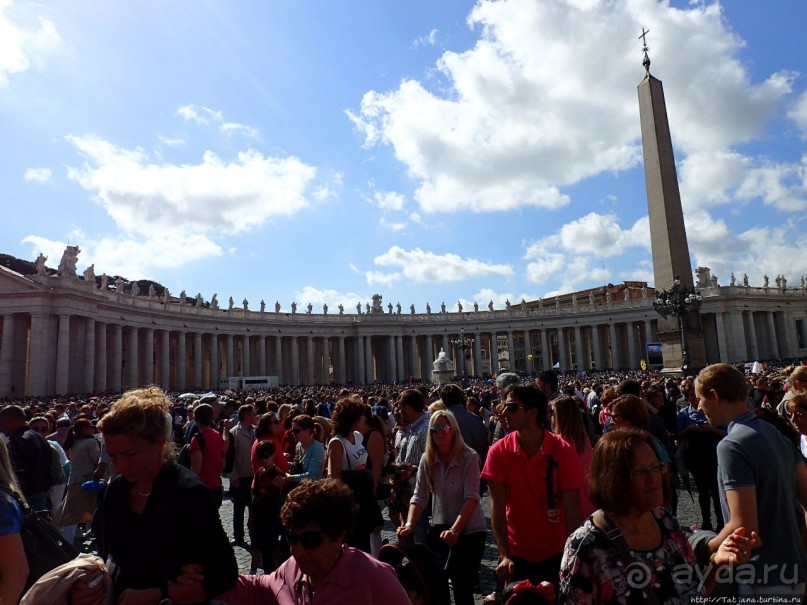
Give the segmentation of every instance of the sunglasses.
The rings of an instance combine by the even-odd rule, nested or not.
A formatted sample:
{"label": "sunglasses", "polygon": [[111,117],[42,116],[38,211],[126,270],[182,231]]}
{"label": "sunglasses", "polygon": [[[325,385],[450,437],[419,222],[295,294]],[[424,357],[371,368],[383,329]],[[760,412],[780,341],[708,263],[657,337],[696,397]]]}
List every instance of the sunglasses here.
{"label": "sunglasses", "polygon": [[630,474],[632,478],[640,478],[645,479],[653,476],[666,474],[667,470],[667,464],[663,462],[660,462],[645,468],[635,468],[630,470]]}
{"label": "sunglasses", "polygon": [[503,406],[504,410],[511,413],[515,413],[520,409],[524,409],[524,406],[520,405],[516,403],[505,403]]}
{"label": "sunglasses", "polygon": [[451,426],[447,424],[443,424],[445,425],[436,425],[432,426],[429,430],[433,433],[436,433],[447,432],[451,430]]}
{"label": "sunglasses", "polygon": [[291,547],[298,543],[305,549],[317,549],[328,535],[327,533],[315,531],[310,531],[302,532],[298,534],[291,530],[286,530],[286,540]]}

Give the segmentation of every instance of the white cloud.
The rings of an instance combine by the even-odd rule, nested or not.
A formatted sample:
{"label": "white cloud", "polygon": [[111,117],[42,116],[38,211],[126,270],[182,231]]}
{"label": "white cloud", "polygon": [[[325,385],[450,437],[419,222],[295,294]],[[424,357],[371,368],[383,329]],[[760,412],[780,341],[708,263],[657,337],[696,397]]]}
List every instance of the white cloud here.
{"label": "white cloud", "polygon": [[220,124],[219,131],[226,135],[240,134],[248,138],[255,139],[259,139],[259,134],[257,130],[249,126],[243,124],[231,122]]}
{"label": "white cloud", "polygon": [[157,139],[162,143],[167,146],[173,147],[177,146],[181,146],[186,143],[185,139],[178,137],[169,137],[162,135],[157,135]]}
{"label": "white cloud", "polygon": [[400,211],[404,209],[405,201],[405,196],[399,193],[388,191],[386,192],[378,191],[373,192],[373,200],[381,209],[385,210]]}
{"label": "white cloud", "polygon": [[522,299],[528,302],[536,300],[540,297],[533,293],[527,293],[515,294],[511,292],[499,293],[489,288],[484,288],[474,294],[471,301],[467,301],[463,299],[464,311],[469,311],[473,309],[473,303],[478,302],[481,311],[487,311],[489,303],[493,301],[494,310],[501,310],[505,308],[508,300],[511,304],[520,304]]}
{"label": "white cloud", "polygon": [[407,279],[417,283],[438,283],[450,281],[458,281],[475,277],[480,277],[490,275],[511,276],[513,272],[511,265],[489,263],[470,258],[463,258],[458,255],[450,253],[440,255],[417,248],[408,252],[398,246],[393,246],[388,251],[374,258],[374,264],[378,266],[391,266],[400,267],[403,274]]}
{"label": "white cloud", "polygon": [[[791,91],[794,74],[776,73],[755,84],[737,57],[744,43],[725,22],[720,4],[693,3],[682,9],[665,2],[646,0],[616,3],[603,0],[513,0],[506,2],[479,0],[468,19],[470,27],[481,27],[482,35],[474,47],[466,52],[445,52],[436,65],[449,83],[448,89],[429,90],[426,84],[409,79],[390,92],[366,92],[357,111],[347,113],[365,139],[364,146],[387,145],[419,185],[414,197],[424,212],[501,211],[529,205],[556,209],[570,201],[560,188],[599,174],[625,170],[641,163],[640,133],[635,88],[642,76],[637,35],[643,26],[650,27],[652,54],[666,80],[668,108],[676,145],[685,152],[724,151],[759,134],[783,97]],[[585,36],[571,35],[583,22],[587,24]],[[687,52],[680,52],[681,40],[687,40]]]}
{"label": "white cloud", "polygon": [[349,269],[354,273],[359,273],[361,272],[359,268],[354,264],[353,263],[349,263]]}
{"label": "white cloud", "polygon": [[389,221],[382,217],[379,221],[380,226],[395,232],[401,231],[406,228],[407,224],[406,222],[393,222]]}
{"label": "white cloud", "polygon": [[801,131],[802,138],[807,139],[807,92],[803,92],[798,98],[788,113],[788,116],[794,121]]}
{"label": "white cloud", "polygon": [[395,282],[400,281],[401,277],[402,277],[400,273],[384,273],[376,271],[366,271],[364,274],[367,281],[368,285],[384,285],[391,288]]}
{"label": "white cloud", "polygon": [[217,234],[229,235],[254,229],[273,216],[292,215],[309,204],[305,194],[317,171],[294,157],[277,158],[264,156],[256,150],[241,151],[233,161],[224,161],[211,151],[205,152],[200,164],[154,164],[142,149],[128,150],[96,138],[70,135],[66,139],[74,145],[85,160],[82,166],[68,168],[68,176],[87,190],[95,193],[98,200],[123,232],[151,238],[154,233]]}
{"label": "white cloud", "polygon": [[437,29],[432,29],[428,35],[424,35],[417,38],[412,42],[412,48],[418,48],[424,46],[433,46],[436,44],[438,31]]}
{"label": "white cloud", "polygon": [[[13,0],[0,0],[0,87],[7,85],[10,75],[20,73],[28,70],[33,62],[35,66],[41,66],[44,58],[61,43],[61,38],[54,25],[50,20],[40,17],[25,19],[26,15],[22,14],[27,7],[23,7],[15,13],[21,19],[13,21],[10,17],[11,9],[13,4]],[[19,20],[26,20],[22,25]]]}
{"label": "white cloud", "polygon": [[177,110],[175,115],[182,117],[186,121],[192,121],[196,123],[205,125],[214,122],[222,122],[223,116],[221,111],[211,109],[207,107],[189,104],[182,106]]}
{"label": "white cloud", "polygon": [[24,180],[29,181],[42,183],[48,181],[52,175],[52,171],[48,168],[30,168],[25,171],[24,176]]}
{"label": "white cloud", "polygon": [[555,278],[561,279],[563,284],[558,290],[562,292],[572,291],[576,285],[586,282],[596,282],[608,279],[612,274],[606,269],[589,268],[590,261],[599,258],[608,258],[622,255],[629,249],[639,247],[650,250],[649,224],[646,216],[639,219],[628,230],[622,230],[615,214],[601,215],[593,212],[562,226],[557,233],[550,235],[528,245],[523,258],[530,261],[525,269],[528,281],[538,284],[545,283]]}

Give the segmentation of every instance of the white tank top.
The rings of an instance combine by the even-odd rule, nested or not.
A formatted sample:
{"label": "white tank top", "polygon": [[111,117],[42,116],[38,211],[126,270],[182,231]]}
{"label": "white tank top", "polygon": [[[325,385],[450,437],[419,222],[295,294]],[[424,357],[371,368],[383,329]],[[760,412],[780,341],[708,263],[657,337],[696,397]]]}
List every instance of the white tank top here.
{"label": "white tank top", "polygon": [[359,470],[364,469],[367,463],[368,453],[362,442],[363,438],[361,432],[355,431],[353,432],[355,443],[354,445],[347,439],[340,436],[333,437],[329,443],[329,449],[334,441],[341,442],[343,449],[342,470]]}

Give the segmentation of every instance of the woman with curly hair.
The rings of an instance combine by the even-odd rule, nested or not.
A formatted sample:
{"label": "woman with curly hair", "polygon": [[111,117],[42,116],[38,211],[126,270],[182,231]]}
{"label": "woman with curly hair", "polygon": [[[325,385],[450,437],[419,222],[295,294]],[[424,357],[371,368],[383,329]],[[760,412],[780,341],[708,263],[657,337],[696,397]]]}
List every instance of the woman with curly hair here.
{"label": "woman with curly hair", "polygon": [[331,418],[335,436],[328,442],[327,457],[328,477],[342,479],[351,489],[359,507],[356,524],[348,538],[348,544],[370,553],[370,535],[376,527],[384,523],[375,495],[375,489],[372,476],[367,468],[368,452],[363,443],[363,432],[367,406],[356,396],[343,398],[338,401]]}

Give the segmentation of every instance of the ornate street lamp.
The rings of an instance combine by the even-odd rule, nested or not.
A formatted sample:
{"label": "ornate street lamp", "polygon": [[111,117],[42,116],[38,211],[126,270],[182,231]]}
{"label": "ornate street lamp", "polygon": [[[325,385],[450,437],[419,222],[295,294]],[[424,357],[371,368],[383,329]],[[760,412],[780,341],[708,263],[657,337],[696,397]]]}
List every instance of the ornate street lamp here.
{"label": "ornate street lamp", "polygon": [[449,343],[459,349],[462,359],[462,379],[465,380],[466,376],[466,360],[465,351],[473,346],[474,338],[468,337],[466,338],[464,334],[464,328],[460,327],[460,334],[459,338],[455,337],[449,338]]}
{"label": "ornate street lamp", "polygon": [[683,318],[690,312],[698,312],[701,306],[703,298],[699,291],[687,287],[681,284],[679,276],[675,276],[672,288],[668,290],[656,291],[653,309],[665,319],[669,316],[676,316],[678,323],[678,327],[681,335],[682,357],[682,370],[689,369],[690,359]]}

